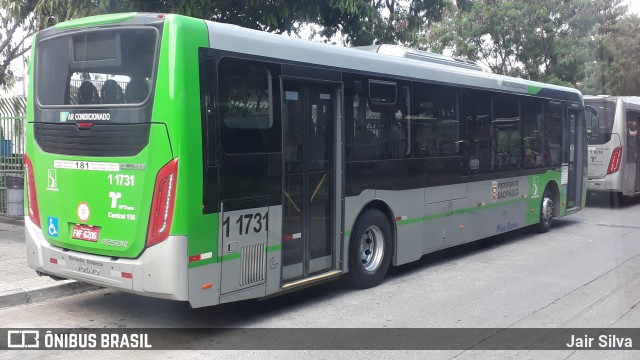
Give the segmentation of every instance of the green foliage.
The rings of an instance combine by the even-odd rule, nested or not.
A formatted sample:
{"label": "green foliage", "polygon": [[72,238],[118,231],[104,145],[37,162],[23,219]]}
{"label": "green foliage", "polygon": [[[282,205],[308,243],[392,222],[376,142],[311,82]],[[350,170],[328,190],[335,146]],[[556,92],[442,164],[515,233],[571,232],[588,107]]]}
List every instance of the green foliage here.
{"label": "green foliage", "polygon": [[326,31],[322,35],[329,37],[339,28],[344,36],[345,43],[355,46],[388,43],[419,47],[423,36],[432,24],[442,20],[446,11],[453,4],[448,0],[414,0],[410,1],[394,0],[359,1],[355,12],[338,21],[333,28],[331,23],[324,23]]}
{"label": "green foliage", "polygon": [[13,72],[10,67],[11,62],[19,58],[24,54],[29,51],[30,47],[27,43],[27,39],[31,36],[29,29],[33,28],[35,21],[33,14],[36,2],[35,0],[0,0],[0,87],[5,88],[11,87],[14,80]]}
{"label": "green foliage", "polygon": [[600,34],[598,40],[593,43],[590,49],[594,60],[589,62],[585,65],[585,80],[579,84],[579,88],[583,93],[592,94],[631,95],[640,96],[640,18],[636,15],[629,15],[622,18]]}
{"label": "green foliage", "polygon": [[619,6],[622,0],[539,0],[535,1],[513,0],[477,0],[470,1],[459,8],[446,20],[437,25],[426,40],[427,45],[436,51],[449,47],[455,55],[478,61],[495,73],[522,77],[545,82],[573,86],[577,86],[587,76],[585,64],[594,60],[593,53],[594,43],[598,38],[598,34],[608,33],[627,8]]}

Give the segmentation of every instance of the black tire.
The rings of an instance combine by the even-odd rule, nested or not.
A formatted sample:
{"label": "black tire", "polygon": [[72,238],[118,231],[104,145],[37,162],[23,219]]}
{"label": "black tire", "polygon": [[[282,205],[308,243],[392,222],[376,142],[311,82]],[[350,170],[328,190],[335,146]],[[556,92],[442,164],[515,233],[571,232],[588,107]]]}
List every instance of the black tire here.
{"label": "black tire", "polygon": [[554,214],[555,209],[554,208],[556,199],[552,191],[547,187],[544,192],[542,198],[540,207],[540,211],[539,222],[537,225],[537,231],[541,233],[545,233],[550,230],[553,222]]}
{"label": "black tire", "polygon": [[392,233],[391,226],[386,216],[380,211],[376,209],[368,209],[363,212],[356,222],[353,233],[351,235],[349,247],[349,269],[348,278],[353,286],[359,288],[368,288],[376,286],[382,282],[390,264],[393,248]]}
{"label": "black tire", "polygon": [[625,203],[626,199],[622,192],[612,192],[609,197],[610,201],[612,207],[619,207]]}

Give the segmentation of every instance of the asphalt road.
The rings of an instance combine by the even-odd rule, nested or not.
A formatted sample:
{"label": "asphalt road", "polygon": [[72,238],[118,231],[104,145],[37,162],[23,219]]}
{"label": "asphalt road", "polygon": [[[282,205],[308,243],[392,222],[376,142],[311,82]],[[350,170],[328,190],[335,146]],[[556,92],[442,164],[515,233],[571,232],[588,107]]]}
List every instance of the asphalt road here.
{"label": "asphalt road", "polygon": [[[249,301],[201,309],[191,309],[184,303],[142,297],[112,290],[101,290],[38,303],[0,309],[1,327],[32,328],[36,327],[185,328],[201,327],[250,328],[506,328],[550,327],[575,328],[640,327],[640,200],[611,203],[607,197],[590,197],[587,208],[580,213],[556,220],[552,232],[538,235],[525,229],[425,256],[418,262],[391,269],[383,285],[367,290],[355,290],[338,281],[263,301]],[[292,359],[330,357],[337,359],[372,356],[367,351],[220,351],[210,352],[198,350],[212,347],[211,335],[192,332],[184,346],[188,351],[122,352],[129,358],[163,357],[182,358],[199,358],[205,355],[223,358],[240,358],[275,357]],[[451,358],[472,359],[479,358],[636,359],[639,352],[611,351],[469,351],[453,350],[424,353],[413,351],[382,351],[375,354],[375,358]],[[69,359],[69,351],[0,352],[0,358],[38,358]],[[104,358],[106,352],[77,352],[83,359]],[[118,352],[109,352],[109,357],[118,356]]]}

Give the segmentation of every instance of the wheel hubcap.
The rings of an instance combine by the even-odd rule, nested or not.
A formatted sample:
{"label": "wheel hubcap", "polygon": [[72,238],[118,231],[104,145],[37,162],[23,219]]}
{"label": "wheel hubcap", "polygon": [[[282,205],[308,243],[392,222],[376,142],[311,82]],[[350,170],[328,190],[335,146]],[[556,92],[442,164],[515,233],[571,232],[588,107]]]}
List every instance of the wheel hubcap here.
{"label": "wheel hubcap", "polygon": [[361,239],[360,250],[360,256],[363,268],[369,272],[375,271],[381,264],[384,253],[384,237],[381,230],[376,226],[371,226],[366,229]]}

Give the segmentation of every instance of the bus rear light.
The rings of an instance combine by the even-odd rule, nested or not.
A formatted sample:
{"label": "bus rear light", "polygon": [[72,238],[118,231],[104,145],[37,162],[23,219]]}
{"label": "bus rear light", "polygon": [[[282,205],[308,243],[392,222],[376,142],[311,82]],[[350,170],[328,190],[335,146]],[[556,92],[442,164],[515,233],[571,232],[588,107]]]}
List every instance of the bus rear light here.
{"label": "bus rear light", "polygon": [[168,238],[172,222],[174,210],[177,180],[178,160],[174,159],[165,165],[158,173],[155,183],[150,215],[146,245],[150,247],[162,242]]}
{"label": "bus rear light", "polygon": [[613,151],[608,168],[607,174],[612,174],[618,171],[619,171],[621,163],[622,151],[622,147],[616,147]]}
{"label": "bus rear light", "polygon": [[27,184],[26,184],[28,208],[28,215],[31,221],[41,229],[41,225],[39,211],[36,193],[36,189],[34,175],[33,166],[27,154],[25,154],[25,158],[26,180]]}

